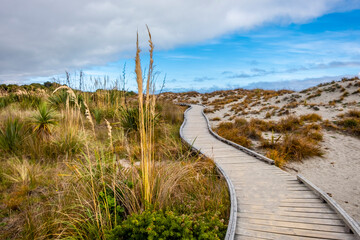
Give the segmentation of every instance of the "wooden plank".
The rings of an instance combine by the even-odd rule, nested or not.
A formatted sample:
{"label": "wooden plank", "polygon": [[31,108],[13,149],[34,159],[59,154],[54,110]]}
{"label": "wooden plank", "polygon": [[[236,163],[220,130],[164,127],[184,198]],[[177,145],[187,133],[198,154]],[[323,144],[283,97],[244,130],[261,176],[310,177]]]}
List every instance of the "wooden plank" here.
{"label": "wooden plank", "polygon": [[269,240],[269,238],[264,238],[249,236],[237,234],[235,234],[235,238],[233,239],[238,240],[260,240],[258,239],[263,240]]}
{"label": "wooden plank", "polygon": [[283,203],[297,203],[295,202],[303,203],[301,202],[305,203],[312,202],[319,203],[323,203],[323,201],[316,197],[315,198],[307,199],[309,198],[305,199],[292,199],[290,198],[284,199],[280,202]]}
{"label": "wooden plank", "polygon": [[[351,234],[347,233],[340,233],[324,231],[308,230],[295,228],[291,228],[274,226],[261,225],[239,222],[237,225],[237,229],[243,229],[254,230],[262,232],[274,233],[276,234],[291,235],[303,237],[309,237],[323,239],[332,239],[339,240],[337,239],[349,240],[353,240],[354,238],[355,237]],[[238,231],[235,233],[239,233]]]}
{"label": "wooden plank", "polygon": [[[242,239],[242,236],[254,237],[256,239],[268,239],[275,240],[273,239],[280,240],[314,240],[314,238],[310,237],[295,236],[291,235],[287,235],[275,233],[261,231],[251,230],[242,228],[238,228],[235,237],[239,236],[239,237],[235,239]],[[321,239],[325,239],[323,238],[318,238]]]}
{"label": "wooden plank", "polygon": [[330,232],[345,233],[345,229],[344,226],[328,225],[316,224],[308,223],[292,222],[277,220],[277,221],[266,219],[268,220],[260,219],[242,218],[238,218],[238,224],[241,223],[252,224],[269,226],[280,227],[295,229],[313,230],[320,231]]}
{"label": "wooden plank", "polygon": [[238,212],[238,218],[262,219],[264,220],[283,221],[293,222],[298,223],[296,222],[303,223],[310,223],[318,225],[318,224],[325,225],[340,226],[344,227],[345,226],[343,221],[339,219],[334,219],[314,218],[305,217],[293,216],[286,216],[276,215],[270,214],[272,215],[260,213],[243,213],[239,214]]}
{"label": "wooden plank", "polygon": [[[306,208],[302,207],[279,207],[278,209],[282,211],[291,212],[313,213],[334,214],[333,210],[328,208],[325,204],[323,207]],[[267,209],[266,206],[247,205],[241,205],[241,209],[244,210],[265,210]]]}
{"label": "wooden plank", "polygon": [[318,207],[326,207],[328,208],[324,203],[320,202],[307,202],[306,204],[306,202],[284,203],[283,202],[278,206],[283,207],[301,207],[306,208],[311,207],[309,208]]}
{"label": "wooden plank", "polygon": [[264,214],[276,216],[284,216],[303,217],[311,218],[326,219],[335,219],[339,220],[340,219],[338,215],[336,213],[332,214],[317,213],[301,212],[294,212],[276,211],[272,211],[266,210],[268,211],[254,210],[250,210],[238,209],[238,212],[241,213],[247,213]]}

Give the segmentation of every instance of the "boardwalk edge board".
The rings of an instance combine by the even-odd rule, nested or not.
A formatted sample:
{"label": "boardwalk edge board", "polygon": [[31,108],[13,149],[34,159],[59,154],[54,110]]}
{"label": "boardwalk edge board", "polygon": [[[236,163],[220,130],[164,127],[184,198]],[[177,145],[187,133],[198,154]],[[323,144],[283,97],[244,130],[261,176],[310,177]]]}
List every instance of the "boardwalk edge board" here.
{"label": "boardwalk edge board", "polygon": [[349,229],[350,232],[353,233],[357,240],[360,240],[360,227],[352,217],[348,215],[344,209],[339,205],[338,206],[337,202],[322,190],[303,176],[299,174],[298,176],[297,174],[297,178],[300,183],[302,183],[310,189],[331,207],[342,219],[346,225]]}
{"label": "boardwalk edge board", "polygon": [[[235,236],[236,229],[237,213],[237,202],[235,189],[230,179],[222,168],[215,162],[215,164],[219,173],[225,178],[229,190],[231,206],[230,209],[230,216],[228,224],[227,232],[226,233],[225,240],[233,240]],[[183,135],[183,129],[186,124],[187,121],[186,117],[186,113],[193,107],[189,104],[184,104],[182,103],[178,105],[180,105],[189,107],[184,113],[184,120],[180,128],[180,136],[183,142],[184,142],[188,145],[195,151],[205,156],[207,156],[205,154],[201,152],[202,151],[198,149],[192,145],[192,143],[187,142]]]}

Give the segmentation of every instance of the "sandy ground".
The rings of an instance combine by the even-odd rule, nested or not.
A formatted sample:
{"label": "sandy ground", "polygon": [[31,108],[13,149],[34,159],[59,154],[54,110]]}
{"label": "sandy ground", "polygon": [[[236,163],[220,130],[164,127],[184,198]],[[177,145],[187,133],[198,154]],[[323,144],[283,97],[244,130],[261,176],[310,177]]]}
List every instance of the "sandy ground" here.
{"label": "sandy ground", "polygon": [[[216,94],[200,94],[187,98],[194,103],[203,103],[207,105],[210,110],[214,109],[214,112],[207,113],[212,127],[216,127],[221,122],[228,121],[234,117],[244,117],[247,119],[255,118],[275,121],[287,116],[279,114],[282,108],[288,110],[288,114],[301,115],[315,113],[322,116],[323,120],[338,120],[338,115],[344,113],[351,109],[355,109],[360,110],[360,80],[356,79],[353,81],[335,82],[311,88],[301,92],[286,93],[269,99],[259,98],[254,98],[245,110],[246,114],[230,110],[233,106],[241,104],[245,97],[241,91],[231,90],[236,93],[237,100],[224,104],[219,108],[214,108],[213,101],[225,99],[232,95],[228,92]],[[324,139],[322,143],[322,148],[326,154],[321,158],[317,157],[303,160],[303,162],[294,162],[288,163],[284,169],[292,174],[301,174],[311,181],[334,198],[356,221],[360,222],[360,139],[354,137],[331,131],[323,131],[324,135]],[[176,97],[174,101],[183,102],[186,97]],[[277,109],[261,110],[261,109],[268,106],[275,106]],[[287,105],[296,102],[297,106],[293,108],[286,108]],[[276,112],[269,118],[265,118],[267,112],[272,112]],[[203,97],[207,97],[206,103],[202,101]],[[216,121],[210,119],[217,119],[221,119]],[[337,101],[331,104],[335,100]]]}
{"label": "sandy ground", "polygon": [[287,164],[285,170],[293,174],[301,174],[334,198],[345,210],[349,214],[357,221],[360,222],[360,139],[333,132],[324,131],[324,140],[322,144],[325,154],[322,158],[318,157],[304,160],[303,162],[293,162]]}

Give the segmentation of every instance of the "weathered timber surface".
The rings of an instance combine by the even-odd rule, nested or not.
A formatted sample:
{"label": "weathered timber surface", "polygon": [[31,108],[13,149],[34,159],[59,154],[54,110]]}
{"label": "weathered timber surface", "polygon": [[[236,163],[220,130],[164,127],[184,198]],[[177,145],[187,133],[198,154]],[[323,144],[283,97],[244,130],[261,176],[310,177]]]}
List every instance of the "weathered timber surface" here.
{"label": "weathered timber surface", "polygon": [[237,225],[233,231],[228,230],[227,239],[359,239],[349,228],[345,219],[330,205],[307,185],[301,183],[293,176],[275,166],[269,161],[240,148],[229,144],[216,138],[209,132],[207,119],[203,114],[203,106],[193,105],[186,111],[184,123],[181,129],[181,137],[204,155],[213,159],[234,188],[237,208],[232,205],[232,213],[236,213],[236,220],[232,219],[232,223]]}

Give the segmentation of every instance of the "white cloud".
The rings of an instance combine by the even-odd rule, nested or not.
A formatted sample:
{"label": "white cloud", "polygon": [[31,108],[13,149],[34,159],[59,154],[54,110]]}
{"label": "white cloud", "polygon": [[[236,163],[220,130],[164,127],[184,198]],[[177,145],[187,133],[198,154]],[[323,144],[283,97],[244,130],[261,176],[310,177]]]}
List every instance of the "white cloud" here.
{"label": "white cloud", "polygon": [[357,0],[301,0],[225,0],[221,1],[211,0],[145,0],[141,1],[121,0],[105,0],[101,1],[91,0],[54,1],[34,0],[30,1],[12,0],[1,0],[0,17],[0,81],[9,80],[20,80],[30,76],[44,76],[62,72],[66,69],[75,69],[104,64],[110,61],[114,61],[124,56],[131,56],[134,51],[136,29],[140,32],[142,43],[146,44],[145,24],[149,25],[157,49],[168,49],[179,45],[195,43],[236,31],[249,29],[270,22],[285,24],[305,22],[329,12],[339,10],[338,7],[346,5],[349,9],[355,4],[359,5]]}

